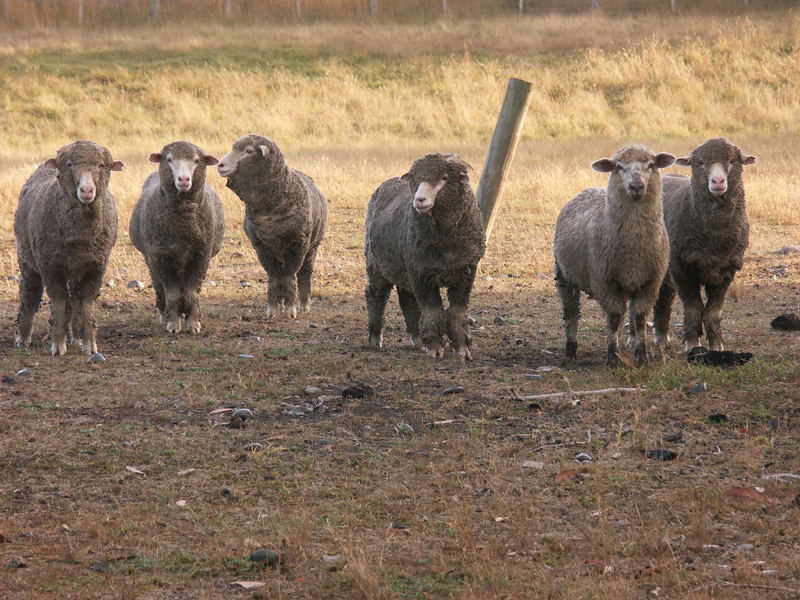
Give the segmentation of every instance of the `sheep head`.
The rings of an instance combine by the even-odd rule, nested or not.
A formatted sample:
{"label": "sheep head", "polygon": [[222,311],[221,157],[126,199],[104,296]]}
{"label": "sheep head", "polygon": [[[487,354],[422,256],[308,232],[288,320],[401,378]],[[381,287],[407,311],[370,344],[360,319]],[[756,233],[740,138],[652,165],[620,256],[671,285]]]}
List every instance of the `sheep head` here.
{"label": "sheep head", "polygon": [[237,139],[234,143],[231,151],[220,160],[217,166],[219,175],[226,178],[237,176],[243,178],[261,179],[277,168],[283,166],[284,162],[282,153],[275,142],[263,136],[250,134]]}
{"label": "sheep head", "polygon": [[674,155],[667,153],[655,154],[644,146],[638,145],[632,145],[624,148],[615,153],[613,157],[600,159],[591,164],[595,171],[606,173],[611,173],[609,180],[609,188],[615,186],[626,194],[634,201],[639,201],[645,196],[652,177],[657,170],[671,166],[677,160]]}
{"label": "sheep head", "polygon": [[696,148],[687,156],[678,158],[676,164],[682,166],[689,166],[692,170],[692,185],[695,190],[699,191],[705,188],[713,198],[722,200],[731,186],[732,181],[737,183],[736,188],[741,180],[743,166],[755,164],[757,160],[755,156],[743,154],[739,148],[724,138],[711,138]]}
{"label": "sheep head", "polygon": [[400,177],[409,184],[413,197],[413,208],[421,215],[431,215],[435,207],[439,207],[438,212],[448,212],[458,209],[458,204],[462,202],[464,187],[469,188],[469,175],[470,165],[457,156],[450,154],[428,154],[414,162],[409,172]]}
{"label": "sheep head", "polygon": [[205,172],[206,166],[218,164],[218,160],[213,156],[205,154],[203,150],[193,144],[183,141],[176,141],[164,146],[160,152],[151,154],[149,160],[154,163],[158,163],[161,183],[162,187],[166,190],[174,189],[180,193],[189,192],[192,188],[201,189],[205,182]]}
{"label": "sheep head", "polygon": [[114,160],[109,150],[103,146],[94,142],[83,140],[78,140],[59,149],[55,158],[48,159],[43,165],[47,168],[52,168],[58,170],[57,179],[62,189],[69,200],[76,200],[82,205],[86,206],[91,205],[98,195],[106,190],[110,179],[110,171],[122,171],[124,166],[122,162]]}

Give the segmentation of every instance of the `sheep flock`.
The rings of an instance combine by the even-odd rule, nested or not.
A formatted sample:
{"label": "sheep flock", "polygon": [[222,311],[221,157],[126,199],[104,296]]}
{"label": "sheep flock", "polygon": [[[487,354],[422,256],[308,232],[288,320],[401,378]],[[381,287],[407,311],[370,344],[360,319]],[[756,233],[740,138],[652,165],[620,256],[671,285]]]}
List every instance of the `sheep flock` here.
{"label": "sheep flock", "polygon": [[[706,343],[711,350],[723,350],[721,315],[728,288],[742,265],[749,234],[742,168],[757,161],[724,138],[713,138],[681,157],[632,144],[590,165],[596,171],[609,174],[607,188],[587,188],[566,203],[557,219],[553,241],[555,286],[563,306],[566,362],[577,358],[581,293],[597,300],[606,314],[607,365],[614,367],[625,361],[618,337],[627,313],[633,358],[641,366],[654,355],[647,339],[647,317],[653,315],[655,347],[670,345],[671,306],[677,294],[683,307],[682,346],[687,354]],[[130,240],[142,254],[150,272],[159,318],[169,334],[200,332],[200,289],[212,260],[221,250],[225,225],[222,203],[205,175],[212,165],[246,207],[243,227],[267,276],[266,318],[294,318],[310,309],[313,268],[327,229],[328,201],[311,177],[288,166],[279,145],[267,137],[251,134],[239,138],[220,160],[188,141],[172,141],[148,158],[159,167],[146,178],[129,224]],[[471,185],[469,164],[454,154],[430,153],[413,162],[407,171],[378,185],[367,205],[364,230],[367,325],[365,340],[374,351],[382,348],[385,305],[395,287],[411,345],[440,360],[450,354],[462,361],[472,360],[472,340],[468,327],[467,310],[478,267],[486,249],[482,214]],[[64,355],[71,340],[85,354],[98,353],[94,308],[117,235],[117,213],[109,185],[112,172],[124,169],[105,146],[81,139],[65,146],[38,167],[21,188],[14,224],[19,270],[19,302],[15,346],[31,345],[33,321],[45,290],[50,300],[50,347],[52,355]],[[690,176],[659,173],[673,164],[690,169]]]}

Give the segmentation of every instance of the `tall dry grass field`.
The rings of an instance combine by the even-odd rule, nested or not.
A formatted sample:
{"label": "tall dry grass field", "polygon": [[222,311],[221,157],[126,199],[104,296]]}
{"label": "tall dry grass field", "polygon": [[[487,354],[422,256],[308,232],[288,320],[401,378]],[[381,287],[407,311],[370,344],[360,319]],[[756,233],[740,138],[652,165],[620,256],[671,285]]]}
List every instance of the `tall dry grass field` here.
{"label": "tall dry grass field", "polygon": [[[798,307],[798,257],[769,253],[800,242],[798,151],[800,100],[800,20],[792,11],[739,16],[564,15],[398,24],[360,21],[228,26],[194,22],[153,27],[3,31],[0,41],[0,368],[18,381],[0,385],[0,596],[11,598],[470,598],[753,597],[792,598],[800,585],[796,481],[759,480],[761,473],[798,472],[798,338],[767,331],[772,313]],[[727,318],[730,345],[757,353],[754,363],[732,371],[690,368],[676,351],[644,370],[608,372],[602,365],[602,316],[587,302],[578,365],[560,365],[561,319],[551,282],[553,224],[562,205],[583,188],[606,184],[588,165],[633,140],[680,155],[717,134],[727,136],[760,161],[746,172],[752,245]],[[187,139],[220,157],[246,132],[266,133],[282,147],[291,165],[311,174],[330,200],[330,227],[316,273],[314,313],[295,322],[264,320],[265,277],[241,228],[242,206],[214,172],[208,178],[224,199],[227,239],[203,289],[204,334],[169,338],[154,320],[152,290],[136,293],[123,285],[134,278],[149,282],[144,264],[125,231],[153,152],[174,139]],[[385,352],[366,351],[363,300],[363,219],[368,196],[383,179],[403,173],[420,154],[455,151],[472,163],[476,185],[508,77],[530,80],[534,95],[496,225],[480,270],[473,303],[477,363],[465,367],[411,353],[404,345],[399,312],[391,305]],[[10,349],[16,311],[16,259],[12,226],[19,188],[38,163],[78,137],[100,141],[127,165],[110,183],[120,211],[120,237],[111,260],[98,314],[100,348],[110,359],[98,368],[76,354],[53,360],[41,344],[28,351]],[[336,394],[357,379],[375,386],[375,397],[362,401],[327,400],[330,409],[299,420],[281,413],[311,385]],[[519,395],[618,386],[645,388],[634,395],[611,394],[592,401],[519,401]],[[244,432],[214,425],[209,409],[230,404],[252,407],[258,416]],[[286,563],[277,571],[255,569],[243,557],[260,544],[282,551]],[[595,457],[584,479],[553,480],[580,450]],[[662,447],[679,432],[680,457],[672,464],[643,459],[642,450]],[[228,587],[236,578],[264,581],[265,587],[248,594]],[[730,499],[731,486],[766,487],[764,495]],[[710,385],[706,395],[687,396],[683,389],[702,379]],[[34,325],[38,340],[46,334],[46,305]],[[726,412],[727,425],[705,420],[710,412]],[[466,387],[464,395],[441,395],[453,383]],[[26,365],[33,375],[12,375]]]}

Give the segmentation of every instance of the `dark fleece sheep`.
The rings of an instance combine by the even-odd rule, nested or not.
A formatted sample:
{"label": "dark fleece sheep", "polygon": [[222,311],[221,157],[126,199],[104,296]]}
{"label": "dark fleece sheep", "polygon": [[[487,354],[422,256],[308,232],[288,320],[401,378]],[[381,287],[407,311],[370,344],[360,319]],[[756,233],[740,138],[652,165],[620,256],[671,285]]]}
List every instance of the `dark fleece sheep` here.
{"label": "dark fleece sheep", "polygon": [[117,216],[114,198],[108,188],[111,171],[121,171],[124,164],[113,159],[108,149],[94,142],[81,140],[62,147],[55,157],[46,161],[36,169],[21,189],[14,227],[20,273],[16,345],[30,345],[33,318],[39,306],[45,288],[51,303],[50,334],[52,355],[66,354],[68,331],[86,354],[97,353],[96,326],[93,311],[117,232]]}
{"label": "dark fleece sheep", "polygon": [[[743,166],[755,164],[757,157],[743,154],[740,149],[724,138],[712,138],[694,149],[688,156],[677,159],[676,164],[691,167],[691,179],[676,175],[664,177],[664,214],[670,242],[670,256],[668,276],[664,280],[654,311],[655,343],[668,342],[671,308],[676,289],[684,308],[683,342],[686,352],[699,345],[704,326],[710,350],[723,350],[721,314],[727,291],[737,271],[742,268],[744,252],[749,242],[749,227],[742,176]],[[706,301],[704,306],[700,287],[705,287]]]}
{"label": "dark fleece sheep", "polygon": [[[385,306],[392,287],[396,286],[400,305],[413,345],[418,348],[424,346],[436,357],[444,356],[443,333],[449,335],[454,352],[463,360],[472,360],[469,348],[471,342],[466,325],[466,311],[478,264],[485,251],[485,240],[481,215],[468,178],[469,165],[455,155],[429,154],[415,161],[407,174],[383,182],[372,195],[368,206],[365,230],[365,251],[368,280],[366,291],[368,314],[369,345],[381,347]],[[440,290],[446,286],[449,308],[444,310]]]}
{"label": "dark fleece sheep", "polygon": [[218,196],[206,182],[206,165],[216,165],[218,160],[195,145],[184,141],[177,141],[166,145],[160,152],[151,154],[148,160],[159,164],[159,170],[148,175],[130,220],[129,233],[134,246],[143,254],[150,273],[156,296],[156,305],[162,322],[171,334],[181,330],[181,314],[185,317],[187,330],[196,334],[200,331],[199,291],[208,269],[211,258],[217,255],[221,248],[224,230],[223,208]]}
{"label": "dark fleece sheep", "polygon": [[227,178],[227,185],[245,204],[244,228],[268,277],[268,298],[267,319],[278,313],[282,303],[288,316],[296,318],[298,310],[298,291],[300,312],[307,312],[310,307],[310,291],[314,264],[319,246],[323,239],[327,221],[327,201],[310,176],[287,166],[281,151],[274,142],[260,135],[249,134],[234,142],[232,150],[218,164],[219,175]]}
{"label": "dark fleece sheep", "polygon": [[646,337],[646,316],[655,303],[668,263],[668,239],[663,217],[660,169],[672,165],[676,157],[668,153],[655,154],[643,146],[633,145],[621,149],[611,158],[600,159],[592,164],[593,170],[610,173],[607,189],[597,188],[586,189],[566,204],[557,220],[554,241],[556,285],[562,301],[566,336],[565,354],[569,358],[576,358],[581,290],[596,299],[602,306],[607,315],[607,365],[618,365],[618,331],[627,306],[630,300],[630,319],[634,336],[634,357],[639,365],[649,359]]}

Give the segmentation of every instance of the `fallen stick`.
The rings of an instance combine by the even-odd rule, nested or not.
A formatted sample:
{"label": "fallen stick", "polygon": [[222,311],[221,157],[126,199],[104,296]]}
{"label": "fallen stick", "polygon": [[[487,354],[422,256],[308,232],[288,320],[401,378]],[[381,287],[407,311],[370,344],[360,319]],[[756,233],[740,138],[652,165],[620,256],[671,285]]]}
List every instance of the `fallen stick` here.
{"label": "fallen stick", "polygon": [[613,387],[599,390],[573,391],[568,391],[534,395],[525,396],[521,396],[520,399],[525,401],[532,400],[536,400],[562,397],[595,395],[616,392],[634,392],[643,391],[642,388]]}

